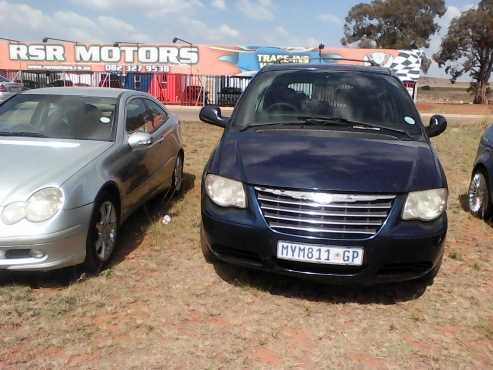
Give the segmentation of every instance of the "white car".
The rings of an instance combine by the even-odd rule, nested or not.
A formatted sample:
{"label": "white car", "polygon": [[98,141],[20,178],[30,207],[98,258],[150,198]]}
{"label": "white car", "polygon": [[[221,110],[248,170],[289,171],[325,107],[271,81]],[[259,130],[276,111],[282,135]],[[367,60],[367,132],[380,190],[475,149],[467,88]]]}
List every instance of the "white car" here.
{"label": "white car", "polygon": [[6,100],[12,96],[22,91],[23,89],[23,84],[21,83],[13,82],[2,76],[0,76],[0,103]]}

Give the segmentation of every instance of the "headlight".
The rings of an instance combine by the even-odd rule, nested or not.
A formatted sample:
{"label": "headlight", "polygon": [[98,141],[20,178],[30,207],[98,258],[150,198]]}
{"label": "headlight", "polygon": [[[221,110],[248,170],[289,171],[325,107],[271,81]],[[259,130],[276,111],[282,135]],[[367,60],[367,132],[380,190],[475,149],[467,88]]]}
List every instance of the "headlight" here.
{"label": "headlight", "polygon": [[3,223],[10,225],[15,224],[25,218],[31,222],[41,222],[46,221],[56,215],[63,205],[63,194],[60,189],[53,187],[49,187],[40,190],[31,195],[26,202],[15,202],[8,205],[3,209],[1,218]]}
{"label": "headlight", "polygon": [[24,219],[26,215],[25,210],[25,202],[15,202],[8,205],[3,209],[2,214],[2,222],[7,225],[12,225]]}
{"label": "headlight", "polygon": [[45,188],[38,191],[31,196],[26,203],[26,219],[32,222],[43,222],[53,217],[61,208],[63,204],[63,194],[61,190],[57,188],[52,187],[48,188]]}
{"label": "headlight", "polygon": [[434,189],[423,191],[413,192],[409,193],[403,210],[402,217],[405,220],[415,220],[430,221],[437,218],[446,210],[447,204],[448,193],[447,189]]}
{"label": "headlight", "polygon": [[210,174],[206,176],[205,185],[206,192],[209,198],[216,204],[222,207],[229,207],[246,208],[246,197],[242,183],[238,181],[225,178],[220,176]]}

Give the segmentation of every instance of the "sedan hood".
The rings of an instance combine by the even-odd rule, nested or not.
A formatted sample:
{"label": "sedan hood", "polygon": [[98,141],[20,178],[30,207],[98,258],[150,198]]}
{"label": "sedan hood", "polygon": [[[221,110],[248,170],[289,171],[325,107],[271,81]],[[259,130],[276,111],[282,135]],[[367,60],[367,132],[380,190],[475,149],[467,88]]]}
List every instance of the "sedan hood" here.
{"label": "sedan hood", "polygon": [[25,200],[33,191],[41,187],[52,185],[60,185],[80,169],[111,146],[112,142],[63,140],[30,138],[20,138],[0,137],[0,206],[12,201]]}
{"label": "sedan hood", "polygon": [[424,142],[401,140],[382,135],[324,130],[288,130],[271,129],[265,130],[227,133],[215,156],[211,169],[221,175],[255,185],[299,189],[315,189],[329,191],[373,193],[398,193],[442,187],[446,185],[439,162],[429,144]]}

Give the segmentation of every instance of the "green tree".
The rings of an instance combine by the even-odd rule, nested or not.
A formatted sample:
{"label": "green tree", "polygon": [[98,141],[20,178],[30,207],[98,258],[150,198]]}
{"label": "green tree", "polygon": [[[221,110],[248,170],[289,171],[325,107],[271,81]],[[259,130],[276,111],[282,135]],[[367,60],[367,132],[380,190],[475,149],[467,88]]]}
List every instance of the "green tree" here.
{"label": "green tree", "polygon": [[493,0],[481,0],[477,7],[464,12],[459,16],[452,20],[447,33],[443,39],[441,45],[439,52],[434,55],[434,58],[441,68],[445,66],[445,72],[450,75],[452,82],[464,74],[468,74],[472,79],[470,90],[474,92],[474,104],[488,104],[488,87],[493,65]]}
{"label": "green tree", "polygon": [[[344,34],[341,43],[346,45],[358,42],[360,47],[367,48],[371,45],[377,48],[402,49],[416,49],[429,47],[430,37],[439,31],[440,27],[436,22],[437,17],[443,16],[446,11],[445,0],[374,0],[370,3],[361,3],[352,7],[345,19]],[[422,60],[422,69],[426,72],[430,65],[430,60],[424,56]]]}
{"label": "green tree", "polygon": [[368,4],[364,3],[358,4],[351,8],[345,20],[344,31],[344,36],[341,41],[343,45],[351,44],[366,38],[374,40],[378,48],[408,49],[415,48],[429,48],[430,37],[441,29],[435,19],[444,15],[446,11],[445,0],[374,0]]}

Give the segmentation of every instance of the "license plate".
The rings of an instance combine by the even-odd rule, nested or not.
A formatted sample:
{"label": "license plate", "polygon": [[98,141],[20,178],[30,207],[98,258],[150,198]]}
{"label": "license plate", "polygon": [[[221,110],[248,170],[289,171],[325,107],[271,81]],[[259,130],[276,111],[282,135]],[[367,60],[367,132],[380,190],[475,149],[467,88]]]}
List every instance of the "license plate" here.
{"label": "license plate", "polygon": [[322,264],[340,265],[361,266],[363,263],[363,257],[364,253],[363,248],[351,248],[313,245],[293,243],[289,242],[279,241],[277,247],[277,258],[285,260]]}

